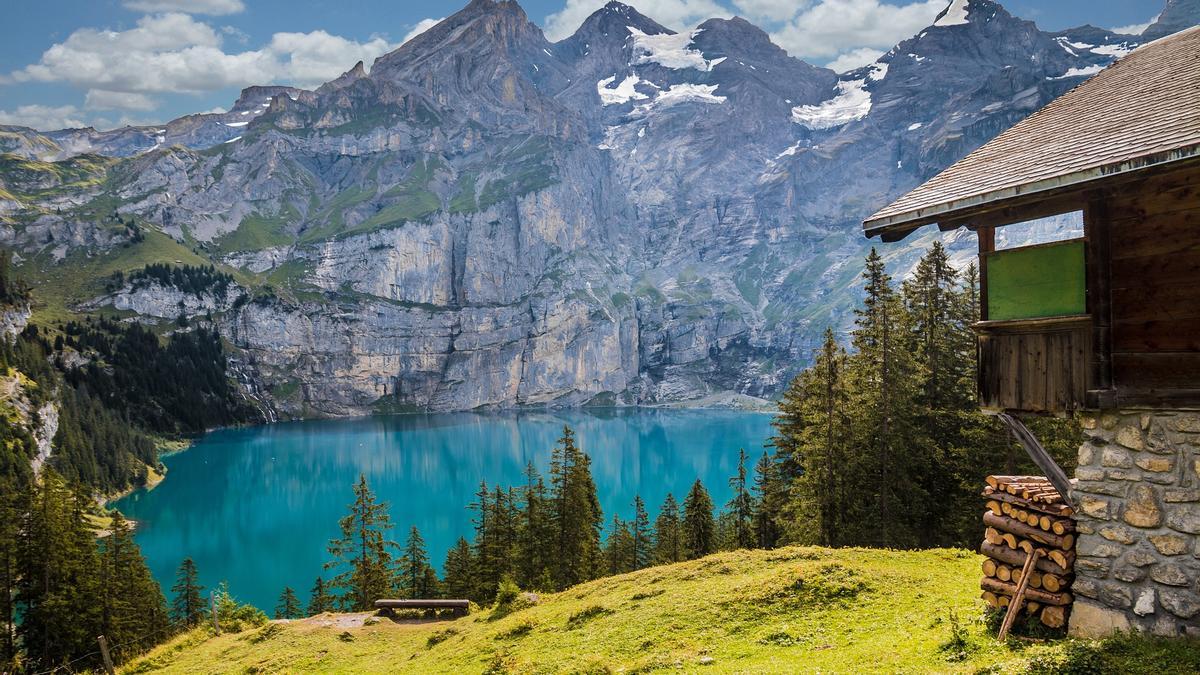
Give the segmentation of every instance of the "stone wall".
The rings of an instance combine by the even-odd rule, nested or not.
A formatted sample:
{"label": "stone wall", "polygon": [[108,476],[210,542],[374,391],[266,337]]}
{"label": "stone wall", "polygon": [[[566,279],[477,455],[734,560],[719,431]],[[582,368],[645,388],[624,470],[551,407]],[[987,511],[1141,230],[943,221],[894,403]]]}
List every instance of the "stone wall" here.
{"label": "stone wall", "polygon": [[1200,635],[1200,508],[1200,412],[1121,411],[1082,418],[1087,439],[1080,449],[1073,499],[1077,507],[1077,576],[1072,590],[1076,598],[1070,624],[1071,635],[1092,636],[1119,630],[1135,630],[1167,636]]}

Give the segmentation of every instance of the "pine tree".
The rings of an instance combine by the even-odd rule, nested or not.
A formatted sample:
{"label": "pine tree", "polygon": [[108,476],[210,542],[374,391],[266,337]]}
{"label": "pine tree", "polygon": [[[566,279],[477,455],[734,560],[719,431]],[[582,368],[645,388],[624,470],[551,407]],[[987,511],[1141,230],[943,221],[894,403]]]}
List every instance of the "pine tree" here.
{"label": "pine tree", "polygon": [[653,536],[649,519],[644,503],[640,496],[635,496],[634,505],[634,520],[629,524],[631,536],[631,563],[634,570],[645,568],[652,564],[654,555]]}
{"label": "pine tree", "polygon": [[192,558],[186,557],[177,569],[176,582],[170,589],[174,596],[172,603],[172,620],[177,623],[182,623],[190,628],[199,625],[204,619],[205,607],[202,595],[204,588],[199,582],[197,568]]}
{"label": "pine tree", "polygon": [[444,565],[444,583],[446,595],[454,599],[479,599],[473,594],[475,586],[472,574],[475,566],[470,546],[465,538],[460,537],[452,548],[448,551]]}
{"label": "pine tree", "polygon": [[15,606],[13,601],[17,586],[18,548],[20,510],[18,506],[18,498],[21,493],[17,486],[17,480],[6,481],[0,476],[0,615],[0,671],[15,672],[16,644],[13,638],[16,625]]}
{"label": "pine tree", "polygon": [[102,598],[101,630],[113,643],[122,645],[122,655],[135,654],[150,648],[165,636],[168,625],[166,606],[160,588],[151,575],[138,548],[133,540],[131,526],[119,511],[113,513],[108,535],[101,540],[100,559],[100,590]]}
{"label": "pine tree", "polygon": [[500,582],[504,577],[512,575],[514,564],[513,558],[517,547],[517,516],[514,505],[515,494],[496,485],[490,492],[485,484],[481,483],[476,502],[470,506],[478,513],[475,523],[474,560],[475,564],[472,575],[475,587],[471,596],[483,602],[490,602],[494,597]]}
{"label": "pine tree", "polygon": [[[869,483],[855,484],[853,489],[847,489],[848,481],[860,479],[865,467],[858,465],[863,460],[850,450],[851,440],[850,399],[847,392],[846,377],[847,354],[837,345],[833,332],[827,328],[824,341],[811,367],[800,374],[788,388],[793,393],[790,406],[780,414],[790,417],[788,444],[796,448],[803,469],[792,482],[791,494],[777,519],[785,528],[788,540],[830,546],[839,544],[844,538],[854,538],[864,522],[869,522],[863,500],[855,495],[870,494]],[[848,475],[851,465],[855,474]]]}
{"label": "pine tree", "polygon": [[753,520],[756,544],[760,548],[773,548],[778,544],[781,534],[780,519],[787,500],[787,491],[777,465],[765,451],[756,464],[754,481],[755,509]]}
{"label": "pine tree", "polygon": [[680,507],[672,494],[669,492],[661,506],[655,522],[654,531],[655,546],[654,561],[660,564],[680,562],[684,559],[684,544],[680,516]]}
{"label": "pine tree", "polygon": [[716,550],[716,531],[713,512],[714,505],[711,498],[698,478],[693,485],[684,503],[684,515],[682,525],[684,551],[687,559],[695,559],[708,555]]}
{"label": "pine tree", "polygon": [[865,484],[855,486],[855,494],[874,494],[874,519],[861,519],[874,525],[871,543],[880,546],[906,546],[915,543],[915,523],[921,519],[927,500],[914,476],[922,472],[927,461],[920,453],[926,444],[917,439],[911,414],[916,396],[916,365],[905,338],[907,319],[902,302],[893,287],[882,259],[873,248],[866,260],[864,272],[865,296],[862,308],[858,310],[853,338],[854,354],[848,358],[847,376],[853,397],[851,402],[854,442],[864,459],[856,474]]}
{"label": "pine tree", "polygon": [[737,473],[728,482],[734,494],[726,506],[731,520],[731,541],[732,547],[742,549],[755,547],[755,538],[753,528],[753,516],[755,509],[754,499],[747,488],[746,454],[744,449],[740,449]]}
{"label": "pine tree", "polygon": [[940,241],[935,241],[918,263],[912,277],[902,284],[905,308],[910,318],[911,348],[919,365],[919,375],[923,381],[916,403],[928,409],[963,408],[970,406],[972,395],[967,374],[971,369],[971,362],[964,358],[962,336],[970,334],[969,323],[964,322],[963,306],[957,284],[958,272],[949,264],[949,256]]}
{"label": "pine tree", "polygon": [[[93,533],[87,527],[83,514],[91,499],[83,491],[69,489],[59,475],[49,468],[43,468],[40,483],[31,483],[27,490],[18,544],[18,577],[15,599],[20,620],[16,633],[25,653],[24,663],[28,669],[48,669],[65,662],[87,657],[94,652],[95,636],[103,633],[103,612],[106,602],[100,587],[100,561]],[[95,666],[97,661],[93,658],[89,662]]]}
{"label": "pine tree", "polygon": [[523,491],[523,502],[519,517],[516,575],[517,582],[521,588],[539,588],[539,582],[548,574],[550,555],[554,542],[546,489],[543,479],[531,461],[526,468],[525,475],[526,479]]}
{"label": "pine tree", "polygon": [[397,585],[402,597],[415,599],[420,598],[428,598],[434,589],[429,586],[426,572],[430,568],[423,538],[417,528],[412,526],[399,563]]}
{"label": "pine tree", "polygon": [[392,544],[385,539],[385,533],[391,526],[386,503],[377,502],[366,481],[365,476],[361,475],[354,489],[355,500],[349,507],[351,512],[339,521],[340,537],[330,540],[327,549],[334,560],[325,564],[326,569],[343,569],[329,581],[331,586],[342,590],[338,602],[345,611],[366,611],[373,609],[375,600],[386,596],[391,588]]}
{"label": "pine tree", "polygon": [[296,619],[302,616],[299,600],[292,588],[285,586],[279,597],[274,612],[274,619]]}
{"label": "pine tree", "polygon": [[333,609],[333,599],[329,596],[324,580],[319,575],[315,581],[313,587],[310,592],[310,599],[307,608],[307,616],[313,616],[334,610]]}
{"label": "pine tree", "polygon": [[494,547],[491,542],[494,537],[494,528],[492,524],[494,509],[491,503],[491,493],[485,481],[481,481],[480,486],[475,495],[476,500],[467,507],[476,512],[473,520],[474,534],[472,545],[472,554],[468,558],[472,564],[467,578],[472,583],[465,596],[481,602],[490,601],[500,575],[498,564],[493,557]]}
{"label": "pine tree", "polygon": [[610,531],[608,535],[604,551],[608,575],[616,575],[633,570],[633,539],[628,523],[614,515]]}
{"label": "pine tree", "polygon": [[551,519],[556,540],[554,579],[559,589],[594,578],[599,568],[601,556],[600,536],[602,514],[590,468],[590,457],[575,445],[573,430],[564,426],[563,434],[552,453],[551,466]]}

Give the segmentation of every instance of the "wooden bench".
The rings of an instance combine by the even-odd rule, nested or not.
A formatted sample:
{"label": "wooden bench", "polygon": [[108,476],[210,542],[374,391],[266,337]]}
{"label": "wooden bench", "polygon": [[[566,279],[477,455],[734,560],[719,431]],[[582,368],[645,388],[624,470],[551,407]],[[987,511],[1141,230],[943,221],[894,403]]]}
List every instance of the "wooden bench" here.
{"label": "wooden bench", "polygon": [[469,611],[470,601],[465,599],[381,599],[375,601],[375,606],[386,614],[391,614],[398,610],[425,610],[432,613],[441,610],[451,610],[455,616],[465,616]]}

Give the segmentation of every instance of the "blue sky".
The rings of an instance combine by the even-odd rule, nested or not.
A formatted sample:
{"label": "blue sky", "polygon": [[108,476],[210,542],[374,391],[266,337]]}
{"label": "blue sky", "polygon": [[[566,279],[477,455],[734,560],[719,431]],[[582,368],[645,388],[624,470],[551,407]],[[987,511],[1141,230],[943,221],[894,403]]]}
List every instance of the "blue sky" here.
{"label": "blue sky", "polygon": [[[100,128],[165,121],[184,114],[229,107],[243,85],[276,83],[311,87],[338,75],[361,58],[368,62],[401,44],[410,33],[459,9],[467,0],[48,0],[41,2],[14,0],[6,4],[4,25],[0,29],[0,122],[47,129],[91,124]],[[683,29],[712,16],[748,16],[794,56],[839,70],[861,65],[928,24],[950,0],[626,0],[630,4],[669,27]],[[1009,0],[1003,3],[1009,11],[1051,31],[1086,23],[1109,28],[1148,23],[1161,8],[1159,0]],[[551,40],[563,37],[606,0],[520,0],[532,20],[543,26]]]}

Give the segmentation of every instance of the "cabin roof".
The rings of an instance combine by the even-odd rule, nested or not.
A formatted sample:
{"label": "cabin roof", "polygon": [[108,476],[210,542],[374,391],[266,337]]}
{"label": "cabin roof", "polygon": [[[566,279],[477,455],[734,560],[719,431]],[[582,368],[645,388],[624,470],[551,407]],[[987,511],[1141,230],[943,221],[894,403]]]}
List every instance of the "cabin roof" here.
{"label": "cabin roof", "polygon": [[1143,45],[1096,75],[1055,100],[867,219],[863,226],[868,237],[884,234],[885,239],[898,239],[921,225],[956,220],[1015,199],[1027,200],[1041,192],[1057,191],[1105,178],[1200,155],[1200,26]]}

